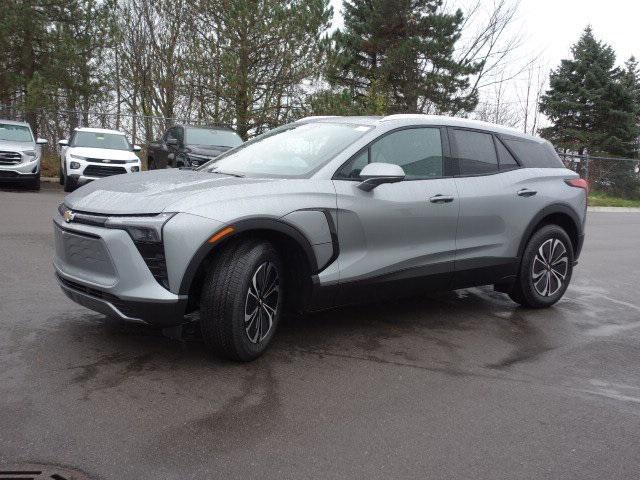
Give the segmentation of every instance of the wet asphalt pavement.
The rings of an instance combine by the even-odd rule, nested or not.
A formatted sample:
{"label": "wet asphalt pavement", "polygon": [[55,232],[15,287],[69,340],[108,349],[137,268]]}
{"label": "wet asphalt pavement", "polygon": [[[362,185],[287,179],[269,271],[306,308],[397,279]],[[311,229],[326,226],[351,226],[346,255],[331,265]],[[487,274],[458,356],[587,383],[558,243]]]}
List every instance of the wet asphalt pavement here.
{"label": "wet asphalt pavement", "polygon": [[57,287],[52,270],[52,213],[64,195],[55,185],[45,185],[40,193],[0,190],[0,462],[52,462],[79,468],[98,479],[272,479],[350,478],[517,479],[639,479],[640,469],[640,213],[591,213],[582,257],[566,297],[551,310],[523,310],[490,288],[469,289],[420,299],[332,311],[286,322],[281,328],[270,351],[255,363],[240,365],[210,359],[198,341],[171,341],[146,328],[113,323],[69,301]]}

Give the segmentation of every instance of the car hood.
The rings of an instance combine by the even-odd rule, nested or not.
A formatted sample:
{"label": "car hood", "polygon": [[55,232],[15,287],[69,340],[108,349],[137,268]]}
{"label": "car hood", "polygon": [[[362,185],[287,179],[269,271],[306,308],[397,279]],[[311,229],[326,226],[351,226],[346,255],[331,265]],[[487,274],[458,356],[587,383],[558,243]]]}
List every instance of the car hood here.
{"label": "car hood", "polygon": [[107,149],[84,147],[69,147],[68,153],[89,158],[116,160],[131,160],[138,159],[134,152],[126,150]]}
{"label": "car hood", "polygon": [[195,155],[199,155],[207,157],[215,157],[230,149],[230,147],[220,146],[193,145],[192,145],[187,148],[189,148],[189,152]]}
{"label": "car hood", "polygon": [[153,214],[171,210],[171,206],[193,195],[207,191],[209,200],[218,195],[222,201],[224,197],[224,187],[268,182],[271,179],[241,178],[201,171],[169,169],[111,176],[94,181],[78,189],[66,197],[64,202],[67,207],[73,210],[102,214]]}
{"label": "car hood", "polygon": [[3,140],[0,140],[0,151],[5,151],[20,152],[30,150],[34,150],[34,143],[28,142],[15,142]]}

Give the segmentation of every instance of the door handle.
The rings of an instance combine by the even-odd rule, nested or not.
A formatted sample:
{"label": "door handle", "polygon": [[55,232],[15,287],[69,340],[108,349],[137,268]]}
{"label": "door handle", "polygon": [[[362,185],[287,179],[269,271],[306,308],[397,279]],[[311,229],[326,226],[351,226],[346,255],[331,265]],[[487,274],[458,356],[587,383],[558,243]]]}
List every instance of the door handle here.
{"label": "door handle", "polygon": [[454,198],[453,196],[446,196],[441,194],[437,194],[437,195],[430,197],[429,200],[432,203],[448,203],[453,202]]}
{"label": "door handle", "polygon": [[517,192],[517,195],[523,197],[529,197],[533,196],[537,194],[537,191],[528,189],[529,188],[523,188]]}

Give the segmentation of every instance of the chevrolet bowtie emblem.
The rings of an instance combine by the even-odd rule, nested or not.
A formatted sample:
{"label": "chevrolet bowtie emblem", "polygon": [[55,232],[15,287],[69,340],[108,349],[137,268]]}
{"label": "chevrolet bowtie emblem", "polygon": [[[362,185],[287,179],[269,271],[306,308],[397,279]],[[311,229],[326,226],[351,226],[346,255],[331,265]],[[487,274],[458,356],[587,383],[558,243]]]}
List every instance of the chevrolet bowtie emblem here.
{"label": "chevrolet bowtie emblem", "polygon": [[74,220],[75,215],[71,210],[65,210],[63,216],[65,222],[69,223]]}

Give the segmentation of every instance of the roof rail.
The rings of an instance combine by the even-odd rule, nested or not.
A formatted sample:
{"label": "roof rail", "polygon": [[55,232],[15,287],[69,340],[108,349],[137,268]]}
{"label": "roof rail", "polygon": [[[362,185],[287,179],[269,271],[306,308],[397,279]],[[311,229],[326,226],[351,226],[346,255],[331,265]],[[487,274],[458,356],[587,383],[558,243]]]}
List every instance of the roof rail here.
{"label": "roof rail", "polygon": [[398,119],[405,119],[420,118],[424,118],[432,115],[423,114],[417,113],[419,114],[393,114],[385,116],[380,120],[384,121]]}
{"label": "roof rail", "polygon": [[327,115],[325,116],[309,116],[296,120],[295,123],[305,123],[312,122],[318,120],[333,118],[338,118],[341,116],[333,115]]}

